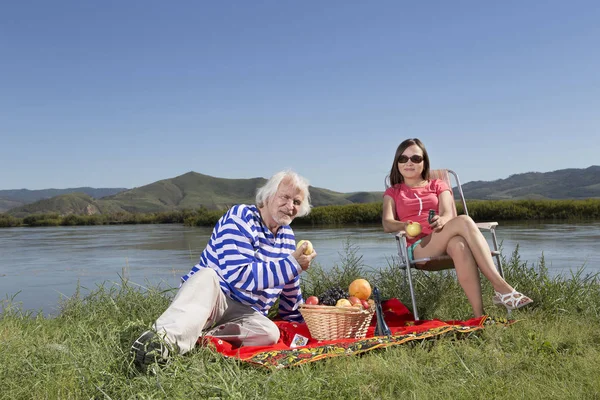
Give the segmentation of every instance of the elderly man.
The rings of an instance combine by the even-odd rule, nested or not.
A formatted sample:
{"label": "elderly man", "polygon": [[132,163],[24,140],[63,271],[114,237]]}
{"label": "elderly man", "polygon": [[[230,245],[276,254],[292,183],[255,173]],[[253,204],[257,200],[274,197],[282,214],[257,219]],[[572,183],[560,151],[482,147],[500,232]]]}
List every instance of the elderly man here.
{"label": "elderly man", "polygon": [[185,353],[192,349],[202,333],[226,340],[240,346],[261,346],[275,344],[279,339],[279,328],[265,315],[279,298],[279,313],[282,318],[294,321],[303,321],[297,307],[303,302],[300,289],[299,278],[300,273],[307,270],[316,252],[305,255],[306,243],[296,249],[294,233],[289,225],[295,217],[307,215],[311,208],[308,181],[292,171],[281,171],[274,175],[257,192],[255,205],[236,205],[226,212],[217,223],[197,265],[186,275],[182,277],[183,282],[171,304],[155,323],[154,330],[145,332],[133,343],[131,350],[135,365],[143,371],[156,361],[164,361],[173,352]]}

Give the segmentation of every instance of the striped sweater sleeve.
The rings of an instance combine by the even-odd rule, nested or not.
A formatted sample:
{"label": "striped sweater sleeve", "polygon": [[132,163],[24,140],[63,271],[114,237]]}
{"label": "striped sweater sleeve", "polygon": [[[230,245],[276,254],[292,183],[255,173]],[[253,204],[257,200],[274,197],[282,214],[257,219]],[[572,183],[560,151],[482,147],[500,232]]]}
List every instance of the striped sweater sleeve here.
{"label": "striped sweater sleeve", "polygon": [[269,288],[282,287],[295,280],[302,270],[298,263],[291,259],[292,255],[273,261],[264,262],[255,257],[255,252],[260,250],[255,248],[256,238],[251,225],[241,217],[231,214],[221,222],[221,224],[213,241],[215,254],[221,269],[222,277],[227,281],[229,285],[239,290],[252,292]]}
{"label": "striped sweater sleeve", "polygon": [[279,314],[283,319],[296,322],[302,322],[304,321],[302,316],[298,309],[299,305],[303,303],[303,299],[300,286],[300,281],[299,277],[297,277],[285,286],[282,291],[279,301]]}

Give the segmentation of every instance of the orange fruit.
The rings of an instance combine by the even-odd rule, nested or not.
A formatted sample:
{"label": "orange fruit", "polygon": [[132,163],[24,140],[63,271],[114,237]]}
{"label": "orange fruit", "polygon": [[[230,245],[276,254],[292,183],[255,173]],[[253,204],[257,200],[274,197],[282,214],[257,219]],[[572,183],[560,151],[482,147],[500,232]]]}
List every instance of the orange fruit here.
{"label": "orange fruit", "polygon": [[362,300],[367,300],[370,296],[372,291],[371,286],[367,280],[360,278],[355,280],[350,284],[348,291],[350,296],[354,296]]}

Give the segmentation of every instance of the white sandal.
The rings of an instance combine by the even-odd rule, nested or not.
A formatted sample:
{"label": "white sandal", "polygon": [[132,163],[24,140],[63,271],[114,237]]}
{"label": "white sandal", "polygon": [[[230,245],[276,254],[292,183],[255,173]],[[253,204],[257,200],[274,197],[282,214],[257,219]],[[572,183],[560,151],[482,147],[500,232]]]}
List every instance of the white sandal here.
{"label": "white sandal", "polygon": [[519,292],[513,289],[513,291],[506,294],[502,294],[496,291],[493,300],[494,304],[506,307],[507,311],[518,309],[527,305],[533,303],[533,300]]}

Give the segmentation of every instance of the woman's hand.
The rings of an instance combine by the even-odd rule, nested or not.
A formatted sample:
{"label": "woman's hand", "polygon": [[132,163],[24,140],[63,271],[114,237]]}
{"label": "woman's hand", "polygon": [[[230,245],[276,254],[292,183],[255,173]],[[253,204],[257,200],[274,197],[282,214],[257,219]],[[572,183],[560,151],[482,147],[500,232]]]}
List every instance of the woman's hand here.
{"label": "woman's hand", "polygon": [[436,232],[440,232],[443,228],[446,223],[451,219],[449,218],[444,216],[436,215],[432,218],[432,220],[430,224],[431,229]]}

